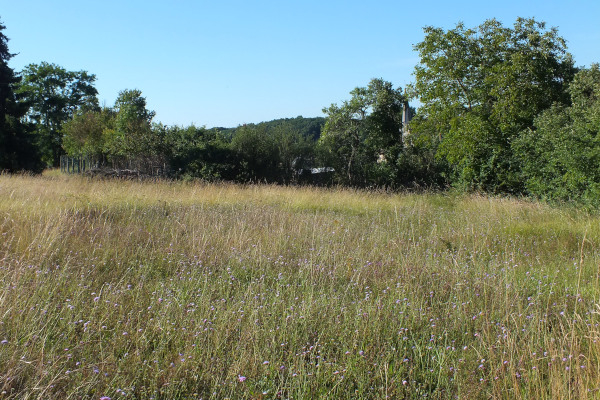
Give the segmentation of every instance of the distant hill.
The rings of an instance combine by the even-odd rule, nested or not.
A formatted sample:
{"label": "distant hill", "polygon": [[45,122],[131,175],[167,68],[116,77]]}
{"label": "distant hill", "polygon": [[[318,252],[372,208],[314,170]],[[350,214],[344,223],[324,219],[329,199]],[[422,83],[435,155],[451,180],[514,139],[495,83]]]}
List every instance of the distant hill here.
{"label": "distant hill", "polygon": [[[306,137],[308,137],[316,141],[320,138],[321,132],[326,120],[324,117],[317,117],[307,118],[300,116],[293,118],[287,118],[277,119],[270,121],[262,122],[255,124],[246,124],[251,125],[269,130],[282,126],[287,127],[291,130],[296,130]],[[229,137],[233,137],[238,128],[230,128],[216,127],[211,129],[220,131]]]}

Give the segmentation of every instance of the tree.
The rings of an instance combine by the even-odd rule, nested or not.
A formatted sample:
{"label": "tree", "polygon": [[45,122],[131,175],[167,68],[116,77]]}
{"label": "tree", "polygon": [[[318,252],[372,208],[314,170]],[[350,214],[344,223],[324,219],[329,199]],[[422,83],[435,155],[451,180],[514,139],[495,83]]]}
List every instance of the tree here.
{"label": "tree", "polygon": [[146,99],[142,95],[141,90],[124,90],[120,92],[114,106],[115,115],[114,128],[106,133],[106,149],[109,154],[113,156],[134,158],[152,154],[157,151],[160,144],[156,142],[153,136],[152,125],[152,120],[156,113],[147,109]]}
{"label": "tree", "polygon": [[117,168],[136,168],[139,172],[150,173],[156,168],[164,168],[168,157],[167,141],[168,129],[160,124],[153,124],[154,112],[147,109],[146,99],[140,90],[124,90],[119,93],[113,111],[115,115],[113,124],[109,129],[105,129],[103,133],[104,139],[104,150],[107,156]]}
{"label": "tree", "polygon": [[14,171],[25,170],[40,171],[41,165],[37,152],[31,141],[26,125],[20,122],[27,111],[26,107],[19,103],[14,91],[14,87],[21,80],[15,74],[13,69],[8,66],[8,62],[15,55],[8,52],[8,39],[3,32],[6,27],[0,22],[0,170]]}
{"label": "tree", "polygon": [[237,179],[243,181],[275,181],[277,173],[277,147],[272,135],[269,135],[265,126],[258,126],[250,124],[239,127],[236,131],[231,143],[231,149],[236,153],[238,161],[239,169]]}
{"label": "tree", "polygon": [[289,183],[297,179],[296,170],[301,165],[297,165],[300,160],[312,160],[314,151],[314,133],[304,134],[297,125],[290,120],[282,123],[274,127],[269,133],[272,136],[275,147],[277,170],[277,181],[281,183]]}
{"label": "tree", "polygon": [[210,139],[205,150],[209,150],[216,155],[208,157],[204,149],[200,157],[204,161],[193,162],[194,165],[202,165],[202,171],[212,171],[213,167],[219,173],[200,173],[204,179],[213,179],[217,174],[225,179],[232,179],[242,181],[261,181],[287,183],[296,181],[298,177],[298,170],[312,166],[314,159],[314,152],[316,141],[320,135],[325,119],[321,117],[313,118],[305,118],[299,116],[295,118],[278,119],[254,124],[246,124],[230,129],[222,128],[203,133],[202,138],[210,138],[213,133],[218,132],[217,139]]}
{"label": "tree", "polygon": [[414,47],[420,54],[420,62],[415,69],[416,82],[414,88],[421,103],[420,114],[429,121],[420,127],[429,129],[428,134],[439,139],[438,156],[446,159],[452,170],[452,180],[459,185],[497,192],[521,192],[523,188],[518,160],[513,154],[511,144],[523,130],[532,126],[535,116],[556,102],[568,103],[565,87],[576,72],[571,57],[566,51],[566,44],[554,28],[547,30],[543,22],[518,18],[513,28],[505,28],[496,20],[488,20],[475,29],[466,29],[462,23],[447,31],[432,27],[425,27],[425,39]]}
{"label": "tree", "polygon": [[93,85],[96,79],[95,75],[89,74],[85,71],[73,72],[54,64],[43,62],[39,64],[31,64],[25,67],[21,73],[22,79],[16,92],[21,96],[22,100],[29,110],[27,114],[28,120],[34,127],[34,131],[38,145],[42,152],[43,161],[50,166],[57,166],[63,153],[62,144],[62,126],[79,112],[89,110],[98,110],[97,91]]}
{"label": "tree", "polygon": [[563,200],[581,200],[596,205],[600,205],[600,66],[594,63],[591,68],[582,70],[577,73],[568,89],[571,100],[570,107],[557,103],[536,118],[533,127],[526,130],[520,138],[513,143],[515,154],[520,158],[523,168],[523,174],[528,192],[536,197]]}
{"label": "tree", "polygon": [[218,130],[214,129],[208,130],[203,127],[196,127],[192,125],[186,128],[178,127],[172,127],[166,128],[166,139],[169,152],[169,163],[176,177],[200,178],[208,181],[223,180],[235,180],[237,173],[237,165],[235,153],[230,147],[230,140]]}
{"label": "tree", "polygon": [[400,88],[394,89],[392,84],[381,79],[373,79],[367,87],[359,87],[350,92],[351,99],[343,102],[341,106],[334,104],[322,110],[328,116],[319,143],[322,151],[329,155],[327,162],[337,170],[339,181],[352,185],[393,184],[395,180],[396,162],[402,150],[402,111],[405,103],[405,99]]}
{"label": "tree", "polygon": [[86,111],[78,113],[70,120],[65,123],[62,128],[63,140],[63,148],[68,156],[75,157],[93,157],[97,159],[105,159],[105,143],[106,137],[105,132],[113,128],[114,124],[115,114],[113,110],[109,108],[104,108],[99,111]]}

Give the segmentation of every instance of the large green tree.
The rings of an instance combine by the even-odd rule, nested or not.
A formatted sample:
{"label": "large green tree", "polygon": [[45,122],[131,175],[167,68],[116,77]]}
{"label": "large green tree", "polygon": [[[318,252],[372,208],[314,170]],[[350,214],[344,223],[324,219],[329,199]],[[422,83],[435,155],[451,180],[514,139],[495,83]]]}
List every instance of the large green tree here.
{"label": "large green tree", "polygon": [[351,98],[340,105],[334,104],[322,110],[328,117],[319,141],[320,153],[324,155],[324,161],[335,168],[339,182],[352,185],[393,184],[397,173],[397,162],[402,149],[402,111],[406,100],[400,88],[394,88],[391,83],[380,79],[372,79],[367,87],[358,87],[350,92]]}
{"label": "large green tree", "polygon": [[8,39],[3,33],[5,26],[0,22],[0,170],[16,171],[23,170],[38,170],[40,166],[38,154],[30,139],[26,126],[20,121],[28,110],[23,104],[19,103],[14,91],[15,85],[21,80],[8,65],[9,60],[15,55],[9,52],[8,45]]}
{"label": "large green tree", "polygon": [[109,159],[120,168],[132,168],[145,173],[150,173],[156,168],[163,168],[167,161],[169,151],[166,147],[168,130],[162,125],[152,123],[155,113],[147,109],[147,102],[139,89],[120,91],[113,110],[115,115],[111,128],[104,130],[104,149]]}
{"label": "large green tree", "polygon": [[571,57],[567,52],[565,42],[554,28],[547,30],[543,22],[519,18],[511,29],[492,19],[471,30],[461,23],[449,30],[432,27],[425,27],[425,39],[414,47],[420,54],[420,61],[415,70],[416,81],[414,89],[422,105],[420,112],[425,123],[414,125],[415,130],[423,129],[439,143],[438,156],[445,158],[451,168],[453,182],[468,187],[500,192],[519,192],[523,190],[519,162],[513,153],[511,144],[523,130],[532,126],[535,116],[555,103],[568,103],[568,96],[565,91],[566,84],[571,81],[575,71]]}
{"label": "large green tree", "polygon": [[114,128],[115,112],[110,108],[106,107],[100,110],[89,110],[77,113],[72,119],[63,124],[62,129],[62,142],[63,148],[67,154],[72,157],[92,157],[98,160],[104,160],[106,153],[106,132]]}
{"label": "large green tree", "polygon": [[581,200],[596,205],[600,205],[600,66],[596,64],[590,68],[579,71],[567,90],[573,103],[569,106],[558,103],[542,113],[535,119],[534,126],[526,130],[522,136],[512,144],[516,154],[520,157],[527,189],[529,193],[537,197],[564,200]]}
{"label": "large green tree", "polygon": [[114,106],[115,115],[114,128],[106,133],[106,150],[111,156],[127,157],[131,158],[144,156],[155,152],[157,144],[153,136],[152,125],[152,121],[156,113],[147,109],[147,103],[140,90],[136,89],[132,90],[124,90],[120,92]]}
{"label": "large green tree", "polygon": [[27,116],[29,122],[33,125],[37,143],[41,151],[44,162],[50,166],[57,166],[63,153],[62,138],[62,125],[75,116],[77,112],[98,109],[97,91],[94,85],[96,79],[95,75],[82,71],[75,72],[69,71],[55,64],[44,62],[38,64],[30,64],[21,72],[22,78],[17,92],[29,109]]}

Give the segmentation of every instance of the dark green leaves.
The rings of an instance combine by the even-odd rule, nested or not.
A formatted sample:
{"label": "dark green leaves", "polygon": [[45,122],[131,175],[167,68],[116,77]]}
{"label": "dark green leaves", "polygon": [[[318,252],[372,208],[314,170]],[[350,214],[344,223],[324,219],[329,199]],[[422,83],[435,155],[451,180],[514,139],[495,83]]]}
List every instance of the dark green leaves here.
{"label": "dark green leaves", "polygon": [[414,47],[422,59],[415,69],[415,91],[423,106],[420,111],[428,120],[428,134],[441,139],[438,155],[448,161],[452,169],[454,183],[464,187],[479,188],[487,191],[519,193],[523,190],[519,164],[512,151],[511,144],[523,130],[532,127],[535,116],[556,102],[568,102],[564,89],[574,74],[573,62],[566,52],[565,42],[554,29],[547,30],[544,24],[531,19],[518,19],[512,28],[503,27],[497,20],[489,20],[474,29],[466,29],[462,23],[447,31],[431,27],[425,28],[425,40]]}
{"label": "dark green leaves", "polygon": [[513,147],[523,166],[523,173],[529,192],[537,197],[564,200],[580,199],[595,206],[600,205],[600,67],[596,64],[590,68],[578,71],[568,89],[572,105],[568,106],[557,104],[540,114],[535,120],[534,127],[526,130],[521,137],[514,142]]}
{"label": "dark green leaves", "polygon": [[336,169],[338,181],[352,185],[395,185],[396,162],[402,150],[402,112],[405,102],[402,90],[393,88],[392,84],[381,79],[373,79],[367,87],[358,87],[350,92],[352,97],[340,105],[334,104],[322,110],[328,117],[320,142],[321,149],[330,155],[325,159]]}
{"label": "dark green leaves", "polygon": [[22,72],[22,81],[16,91],[29,110],[27,115],[29,122],[33,124],[38,145],[42,152],[43,161],[49,166],[58,165],[60,155],[63,153],[61,131],[63,124],[75,116],[78,111],[98,110],[97,91],[94,86],[95,76],[83,71],[75,72],[69,71],[57,65],[44,62],[40,64],[29,64]]}

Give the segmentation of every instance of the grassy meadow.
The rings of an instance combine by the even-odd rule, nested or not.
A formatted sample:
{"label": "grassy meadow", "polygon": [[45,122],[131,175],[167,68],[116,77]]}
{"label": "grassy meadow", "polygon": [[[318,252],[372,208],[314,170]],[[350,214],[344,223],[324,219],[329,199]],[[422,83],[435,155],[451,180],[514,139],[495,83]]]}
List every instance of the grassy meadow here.
{"label": "grassy meadow", "polygon": [[451,194],[394,194],[304,187],[98,180],[54,174],[38,177],[0,175],[0,399],[342,399],[489,399],[600,399],[600,216],[588,212],[513,199]]}

